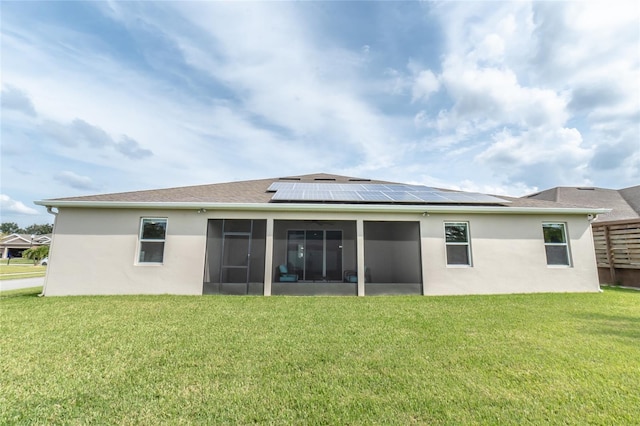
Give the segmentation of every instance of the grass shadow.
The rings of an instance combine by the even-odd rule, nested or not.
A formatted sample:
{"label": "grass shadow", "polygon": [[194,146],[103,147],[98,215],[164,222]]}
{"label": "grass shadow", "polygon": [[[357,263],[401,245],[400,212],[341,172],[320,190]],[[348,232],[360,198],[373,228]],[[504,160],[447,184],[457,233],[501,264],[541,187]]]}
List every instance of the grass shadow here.
{"label": "grass shadow", "polygon": [[616,336],[636,340],[640,340],[640,317],[598,313],[584,313],[576,315],[576,317],[589,322],[589,326],[585,329],[591,334],[611,336]]}
{"label": "grass shadow", "polygon": [[2,291],[0,291],[0,299],[12,298],[21,297],[38,297],[42,292],[43,288],[41,285],[36,287],[32,287],[21,289]]}

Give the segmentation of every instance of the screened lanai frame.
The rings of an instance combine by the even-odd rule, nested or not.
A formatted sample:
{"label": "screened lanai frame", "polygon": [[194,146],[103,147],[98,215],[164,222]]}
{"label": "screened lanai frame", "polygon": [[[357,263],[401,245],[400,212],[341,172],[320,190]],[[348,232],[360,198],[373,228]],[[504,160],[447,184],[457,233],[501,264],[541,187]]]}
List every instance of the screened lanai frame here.
{"label": "screened lanai frame", "polygon": [[[357,295],[357,282],[345,282],[343,272],[357,270],[356,233],[356,220],[298,220],[276,219],[274,223],[273,244],[273,258],[274,272],[271,289],[273,295]],[[289,272],[298,276],[297,281],[293,282],[280,280],[279,265],[285,265]]]}
{"label": "screened lanai frame", "polygon": [[[271,264],[266,266],[266,219],[209,219],[208,226],[203,285],[203,294],[243,294],[256,295],[265,294],[264,274],[271,274],[270,295],[358,295],[358,279],[364,281],[364,295],[401,294],[422,294],[422,270],[420,236],[420,225],[418,221],[363,221],[363,249],[364,271],[358,271],[357,220],[324,220],[274,219]],[[286,279],[282,278],[282,265],[289,274]]]}
{"label": "screened lanai frame", "polygon": [[416,221],[364,221],[364,261],[366,273],[365,290],[365,295],[422,294],[423,288],[420,223]]}
{"label": "screened lanai frame", "polygon": [[266,219],[209,219],[207,226],[207,237],[203,286],[203,294],[260,295],[264,293],[264,281],[266,242]]}

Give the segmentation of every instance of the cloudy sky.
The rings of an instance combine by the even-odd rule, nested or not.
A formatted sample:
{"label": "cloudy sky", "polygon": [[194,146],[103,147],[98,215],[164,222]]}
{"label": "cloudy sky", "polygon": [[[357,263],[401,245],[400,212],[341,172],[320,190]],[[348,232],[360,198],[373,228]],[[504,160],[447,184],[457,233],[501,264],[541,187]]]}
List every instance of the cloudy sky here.
{"label": "cloudy sky", "polygon": [[555,186],[578,185],[619,188],[640,184],[640,7],[637,2],[261,2],[19,2],[3,1],[1,21],[1,192],[2,220],[26,225],[51,221],[51,217],[32,201],[40,199],[324,172],[516,196]]}

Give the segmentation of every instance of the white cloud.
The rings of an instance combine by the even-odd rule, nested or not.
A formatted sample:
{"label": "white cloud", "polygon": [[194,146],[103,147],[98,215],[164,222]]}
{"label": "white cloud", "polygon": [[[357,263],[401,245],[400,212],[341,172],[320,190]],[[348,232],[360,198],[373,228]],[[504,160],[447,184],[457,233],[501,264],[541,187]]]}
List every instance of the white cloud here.
{"label": "white cloud", "polygon": [[[438,80],[453,104],[437,114],[421,111],[414,119],[417,128],[436,130],[439,134],[432,139],[441,146],[454,147],[485,139],[484,147],[474,155],[477,166],[490,168],[493,175],[510,185],[516,182],[530,182],[524,187],[580,183],[594,179],[598,168],[611,172],[614,162],[619,168],[618,177],[637,175],[640,132],[636,119],[640,116],[638,35],[637,28],[638,4],[625,3],[619,8],[597,2],[477,3],[440,3],[434,13],[446,24],[447,48]],[[582,120],[580,130],[568,124],[573,119]]]}
{"label": "white cloud", "polygon": [[[356,89],[359,85],[356,71],[360,61],[358,51],[351,53],[341,49],[320,50],[290,3],[255,4],[249,9],[221,3],[194,3],[195,7],[181,8],[179,12],[210,37],[209,44],[196,45],[179,34],[172,34],[190,65],[204,70],[213,77],[241,90],[243,97],[242,107],[248,112],[286,130],[303,145],[316,144],[307,137],[321,135],[326,148],[335,152],[350,149],[352,161],[374,168],[383,167],[396,159],[395,135],[387,128],[388,118],[379,114],[361,99]],[[211,45],[215,45],[218,51],[212,51]]]}
{"label": "white cloud", "polygon": [[96,186],[90,177],[86,176],[82,176],[70,171],[62,171],[54,176],[54,179],[72,188],[83,190],[92,190],[96,189]]}
{"label": "white cloud", "polygon": [[424,70],[419,72],[417,76],[415,77],[412,89],[412,101],[422,100],[426,100],[433,93],[439,91],[440,84],[437,78],[431,70]]}
{"label": "white cloud", "polygon": [[494,125],[512,125],[529,128],[534,127],[555,127],[562,126],[568,118],[565,108],[567,102],[562,94],[552,90],[535,87],[523,87],[518,81],[518,77],[512,70],[493,67],[481,67],[474,63],[465,61],[453,56],[445,60],[442,76],[443,84],[455,103],[450,113],[452,120],[449,126],[456,127],[460,121],[473,120],[490,123]]}
{"label": "white cloud", "polygon": [[28,95],[20,89],[10,85],[3,85],[2,91],[0,95],[2,109],[16,110],[30,116],[35,116],[37,115],[33,104]]}
{"label": "white cloud", "polygon": [[[506,129],[493,135],[494,142],[485,150],[475,157],[475,162],[491,169],[496,176],[500,176],[509,183],[529,181],[536,181],[540,187],[550,187],[554,186],[584,184],[589,182],[586,171],[588,163],[592,155],[592,150],[584,147],[582,141],[582,135],[575,129],[560,128],[556,129],[535,129],[514,133]],[[536,179],[529,178],[536,173]]]}
{"label": "white cloud", "polygon": [[[411,180],[425,169],[446,188],[469,181],[486,188],[523,188],[596,179],[601,186],[638,178],[639,154],[634,141],[640,140],[639,127],[637,5],[597,10],[601,7],[573,2],[436,2],[414,6],[428,11],[427,24],[414,12],[398,32],[396,14],[384,14],[384,27],[394,31],[358,27],[359,18],[348,32],[317,16],[341,4],[180,2],[101,2],[86,4],[104,15],[111,31],[100,33],[57,17],[3,14],[3,80],[17,90],[3,107],[2,154],[17,164],[27,161],[19,151],[32,151],[36,175],[64,169],[95,182],[108,182],[110,191],[222,181],[317,171]],[[46,188],[63,197],[69,185],[54,179]],[[123,35],[135,49],[119,45],[108,37],[111,32]],[[387,13],[388,3],[363,3],[361,7]],[[442,35],[429,26],[439,20]]]}
{"label": "white cloud", "polygon": [[500,61],[503,57],[505,48],[505,41],[498,34],[492,33],[493,34],[486,35],[482,41],[478,46],[475,52],[474,52],[479,60],[484,60],[492,62],[496,62]]}
{"label": "white cloud", "polygon": [[151,150],[141,147],[137,141],[125,135],[121,135],[119,141],[115,141],[106,131],[81,119],[76,118],[70,124],[64,124],[50,120],[46,120],[41,127],[42,131],[63,146],[72,148],[85,147],[92,149],[104,149],[111,148],[130,159],[140,159],[152,156],[153,152]]}
{"label": "white cloud", "polygon": [[20,201],[14,200],[9,196],[4,194],[0,194],[0,210],[6,213],[12,214],[35,215],[39,212],[33,208],[27,207],[24,203]]}
{"label": "white cloud", "polygon": [[131,159],[140,159],[150,157],[154,154],[150,149],[141,148],[139,143],[126,135],[122,135],[119,142],[114,142],[115,149],[122,154]]}

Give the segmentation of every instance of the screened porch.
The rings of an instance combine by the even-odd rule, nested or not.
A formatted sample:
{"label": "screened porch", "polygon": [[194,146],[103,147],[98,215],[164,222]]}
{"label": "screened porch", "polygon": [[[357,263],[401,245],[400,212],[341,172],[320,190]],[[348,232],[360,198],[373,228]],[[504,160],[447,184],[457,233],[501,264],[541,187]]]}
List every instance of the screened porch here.
{"label": "screened porch", "polygon": [[[363,248],[362,253],[358,253],[357,220],[273,220],[272,247],[267,247],[267,220],[245,219],[210,219],[208,223],[203,290],[203,294],[294,295],[358,295],[358,284],[364,285],[364,295],[401,294],[422,294],[422,272],[420,246],[420,228],[418,222],[380,221],[365,221],[361,223]],[[363,271],[359,271],[359,254],[362,258]],[[271,259],[270,265],[265,264],[267,257]],[[265,292],[265,280],[269,286]]]}

